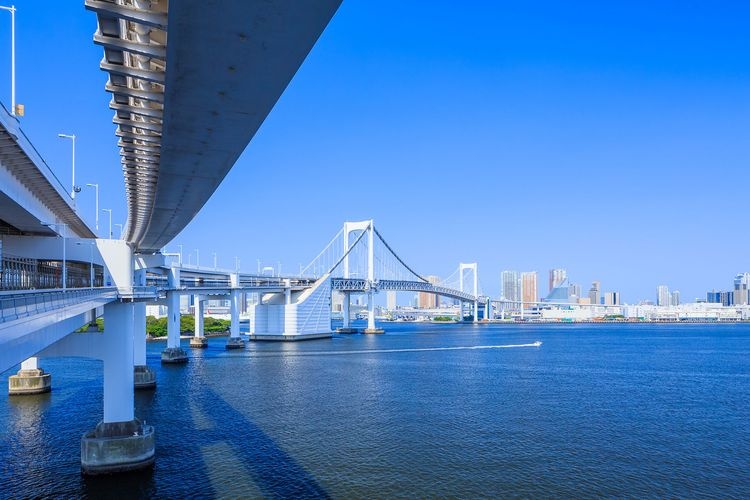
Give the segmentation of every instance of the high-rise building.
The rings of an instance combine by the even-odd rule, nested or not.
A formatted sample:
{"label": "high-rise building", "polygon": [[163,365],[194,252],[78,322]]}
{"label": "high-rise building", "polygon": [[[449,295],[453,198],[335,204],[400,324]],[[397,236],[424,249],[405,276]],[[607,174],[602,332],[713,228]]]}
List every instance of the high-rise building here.
{"label": "high-rise building", "polygon": [[593,281],[588,296],[591,304],[601,304],[601,287],[599,281]]}
{"label": "high-rise building", "polygon": [[501,272],[501,298],[508,301],[520,301],[520,290],[519,273],[516,271],[510,271],[506,270]]}
{"label": "high-rise building", "polygon": [[734,280],[734,305],[745,305],[750,303],[750,273],[747,272],[743,273],[738,273]]}
{"label": "high-rise building", "polygon": [[667,285],[658,285],[657,288],[657,306],[670,306],[670,298],[669,289]]}
{"label": "high-rise building", "polygon": [[[418,308],[423,309],[435,309],[439,307],[439,296],[435,294],[427,292],[418,292]],[[440,277],[431,275],[424,278],[430,283],[435,284],[440,283]]]}
{"label": "high-rise building", "polygon": [[567,273],[566,269],[550,269],[549,272],[549,292],[552,293],[554,289],[559,287],[563,285],[567,278]]}
{"label": "high-rise building", "polygon": [[615,292],[606,292],[603,297],[604,305],[620,305],[620,296],[619,292],[613,291]]}
{"label": "high-rise building", "polygon": [[680,305],[680,292],[676,290],[672,292],[671,291],[670,301],[670,305],[672,306],[676,306]]}
{"label": "high-rise building", "polygon": [[581,297],[582,289],[581,291],[581,286],[578,284],[570,284],[568,288],[568,296],[571,298],[575,298],[576,300]]}
{"label": "high-rise building", "polygon": [[537,281],[537,271],[525,272],[521,273],[521,289],[522,299],[525,308],[533,307],[533,304],[525,304],[527,303],[538,302]]}
{"label": "high-rise building", "polygon": [[387,310],[392,311],[396,310],[397,306],[397,298],[396,291],[391,290],[386,293]]}

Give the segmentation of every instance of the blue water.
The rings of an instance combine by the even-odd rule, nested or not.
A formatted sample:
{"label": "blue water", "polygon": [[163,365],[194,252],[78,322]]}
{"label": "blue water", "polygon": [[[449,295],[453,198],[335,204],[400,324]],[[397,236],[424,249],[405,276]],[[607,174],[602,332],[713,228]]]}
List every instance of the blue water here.
{"label": "blue water", "polygon": [[[194,496],[337,497],[684,497],[750,498],[750,325],[440,325],[385,323],[387,334],[380,336],[355,335],[295,344],[252,343],[242,352],[224,350],[225,338],[211,339],[207,350],[191,350],[192,359],[187,366],[160,366],[161,342],[149,343],[148,364],[158,372],[158,390],[136,394],[136,415],[157,427],[157,461],[153,471],[91,480],[80,475],[78,440],[102,417],[100,362],[76,359],[46,359],[42,366],[53,374],[52,394],[0,400],[0,497],[140,496],[181,497]],[[541,339],[542,347],[444,350],[448,347],[524,344]]]}

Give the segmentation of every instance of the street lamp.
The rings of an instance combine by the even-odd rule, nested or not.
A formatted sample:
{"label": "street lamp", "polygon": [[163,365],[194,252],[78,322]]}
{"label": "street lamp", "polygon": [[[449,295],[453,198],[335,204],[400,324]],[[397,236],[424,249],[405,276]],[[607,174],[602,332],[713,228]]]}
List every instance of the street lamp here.
{"label": "street lamp", "polygon": [[16,9],[14,5],[9,6],[11,7],[4,6],[0,6],[1,10],[9,11],[11,14],[11,36],[12,40],[11,45],[11,115],[16,116],[15,68],[15,15]]}
{"label": "street lamp", "polygon": [[109,234],[108,238],[111,239],[112,239],[112,209],[101,209],[101,211],[106,212],[108,212],[109,216]]}
{"label": "street lamp", "polygon": [[75,199],[75,194],[81,190],[81,188],[75,185],[75,146],[76,136],[73,134],[67,134],[59,133],[58,137],[66,139],[71,139],[72,143],[72,185],[71,196],[74,201]]}
{"label": "street lamp", "polygon": [[196,253],[196,267],[199,267],[199,249],[195,249]]}
{"label": "street lamp", "polygon": [[120,232],[119,233],[119,238],[122,239],[123,235],[124,226],[125,225],[118,223],[113,224],[117,227],[119,227]]}
{"label": "street lamp", "polygon": [[52,226],[58,226],[62,229],[60,231],[62,239],[63,244],[62,267],[62,289],[66,291],[67,285],[67,277],[66,254],[66,232],[67,224],[63,223],[40,223],[44,226],[52,228]]}
{"label": "street lamp", "polygon": [[99,184],[95,183],[87,183],[86,186],[95,188],[96,203],[95,208],[95,213],[96,215],[95,220],[95,224],[96,230],[98,233],[99,227]]}
{"label": "street lamp", "polygon": [[180,267],[182,264],[183,250],[183,246],[182,244],[178,244],[179,250],[179,261]]}

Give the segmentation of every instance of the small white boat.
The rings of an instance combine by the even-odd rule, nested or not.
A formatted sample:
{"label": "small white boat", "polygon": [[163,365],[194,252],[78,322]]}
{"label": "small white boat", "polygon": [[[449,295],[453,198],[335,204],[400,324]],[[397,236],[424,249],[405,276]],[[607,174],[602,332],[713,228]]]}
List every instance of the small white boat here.
{"label": "small white boat", "polygon": [[532,344],[532,345],[536,347],[538,347],[542,345],[542,342],[541,341],[537,341]]}

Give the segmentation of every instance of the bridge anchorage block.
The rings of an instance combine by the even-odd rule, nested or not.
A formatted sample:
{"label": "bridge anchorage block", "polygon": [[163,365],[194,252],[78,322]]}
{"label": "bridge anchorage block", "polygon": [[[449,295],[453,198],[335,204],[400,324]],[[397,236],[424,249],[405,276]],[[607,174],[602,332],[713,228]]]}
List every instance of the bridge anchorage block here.
{"label": "bridge anchorage block", "polygon": [[110,474],[143,469],[153,465],[155,452],[154,430],[153,426],[143,424],[137,419],[127,422],[99,423],[94,430],[84,434],[81,440],[81,466],[83,474],[88,475]]}
{"label": "bridge anchorage block", "polygon": [[135,390],[156,389],[156,376],[155,372],[145,365],[136,365],[134,368],[134,386]]}
{"label": "bridge anchorage block", "polygon": [[189,343],[189,347],[194,348],[207,348],[208,346],[208,342],[206,337],[192,337]]}
{"label": "bridge anchorage block", "polygon": [[46,393],[51,391],[51,374],[45,373],[43,369],[37,368],[38,369],[19,370],[16,375],[10,376],[8,380],[9,391],[9,395],[28,395]]}
{"label": "bridge anchorage block", "polygon": [[187,352],[180,347],[168,347],[162,352],[161,356],[161,360],[163,364],[180,364],[187,363],[188,359]]}
{"label": "bridge anchorage block", "polygon": [[229,337],[229,338],[226,345],[226,349],[242,349],[245,347],[245,343],[243,339],[239,337]]}
{"label": "bridge anchorage block", "polygon": [[378,328],[365,328],[363,331],[364,334],[383,334],[386,332],[382,329]]}

